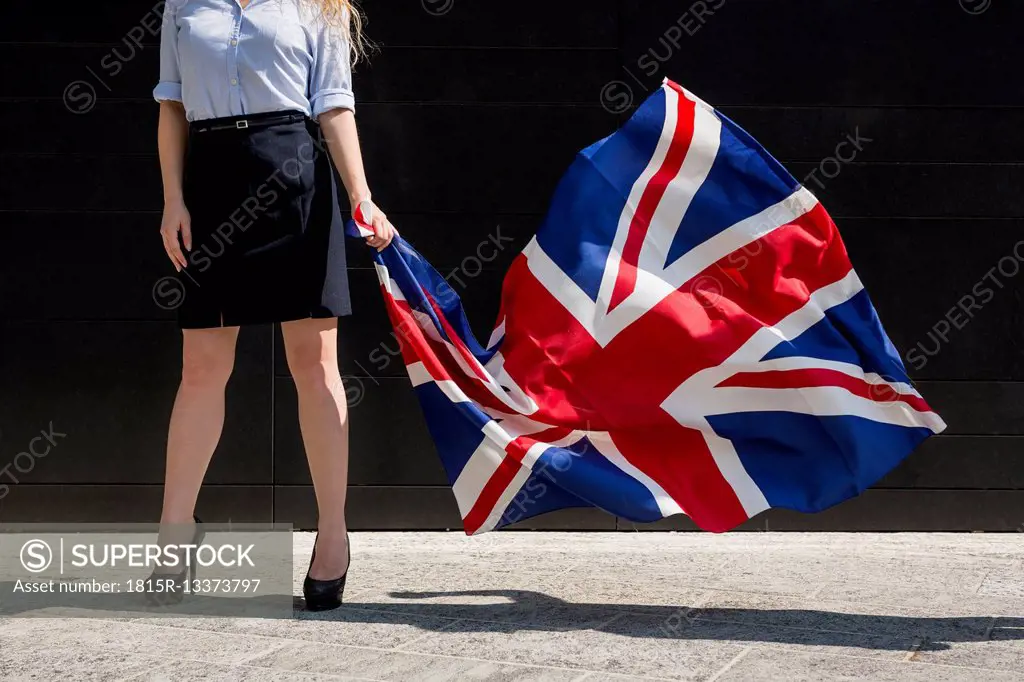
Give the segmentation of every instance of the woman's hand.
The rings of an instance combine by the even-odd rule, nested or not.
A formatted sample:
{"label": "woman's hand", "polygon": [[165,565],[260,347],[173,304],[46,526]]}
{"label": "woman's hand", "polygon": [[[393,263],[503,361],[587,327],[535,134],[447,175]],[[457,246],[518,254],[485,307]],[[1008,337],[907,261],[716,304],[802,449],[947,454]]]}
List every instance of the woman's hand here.
{"label": "woman's hand", "polygon": [[335,108],[322,113],[318,119],[333,162],[340,175],[348,195],[353,212],[353,218],[364,227],[370,229],[374,234],[366,238],[367,244],[379,252],[389,245],[397,232],[388,220],[385,214],[373,203],[364,168],[355,119],[354,111],[349,108]]}
{"label": "woman's hand", "polygon": [[[160,232],[167,255],[178,272],[187,267],[187,260],[181,248],[182,242],[186,250],[192,251],[191,217],[182,199],[165,202]],[[181,237],[179,241],[179,232]]]}
{"label": "woman's hand", "polygon": [[369,218],[368,223],[375,235],[365,238],[368,245],[380,252],[390,244],[397,232],[394,227],[387,218],[386,214],[368,198],[356,203],[357,210],[361,210],[361,216]]}

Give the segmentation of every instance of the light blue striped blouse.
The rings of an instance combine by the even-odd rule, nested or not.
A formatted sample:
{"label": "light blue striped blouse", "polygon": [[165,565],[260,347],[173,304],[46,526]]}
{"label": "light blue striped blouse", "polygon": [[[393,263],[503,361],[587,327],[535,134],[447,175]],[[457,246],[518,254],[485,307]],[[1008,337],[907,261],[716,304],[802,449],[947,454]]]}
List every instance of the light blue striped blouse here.
{"label": "light blue striped blouse", "polygon": [[329,25],[315,13],[317,3],[306,0],[251,0],[244,9],[237,0],[167,0],[165,7],[161,40],[160,81],[154,91],[154,99],[181,101],[189,121],[294,109],[316,118],[325,111],[336,108],[355,109],[352,87],[350,42],[342,30]]}

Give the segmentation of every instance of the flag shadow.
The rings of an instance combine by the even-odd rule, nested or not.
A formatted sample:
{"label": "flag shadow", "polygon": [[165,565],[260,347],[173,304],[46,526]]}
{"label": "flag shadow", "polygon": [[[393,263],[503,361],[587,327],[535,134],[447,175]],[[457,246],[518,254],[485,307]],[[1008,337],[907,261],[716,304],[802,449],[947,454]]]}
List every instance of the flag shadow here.
{"label": "flag shadow", "polygon": [[[711,608],[630,604],[573,603],[539,592],[524,590],[471,590],[424,592],[389,592],[390,598],[423,601],[347,603],[341,610],[315,615],[318,620],[371,623],[401,623],[439,632],[454,633],[597,630],[611,634],[656,639],[726,640],[744,643],[793,644],[885,650],[945,650],[953,643],[1024,640],[1024,617],[998,616],[912,616],[850,613],[816,609]],[[491,603],[479,603],[480,599],[502,600]]]}

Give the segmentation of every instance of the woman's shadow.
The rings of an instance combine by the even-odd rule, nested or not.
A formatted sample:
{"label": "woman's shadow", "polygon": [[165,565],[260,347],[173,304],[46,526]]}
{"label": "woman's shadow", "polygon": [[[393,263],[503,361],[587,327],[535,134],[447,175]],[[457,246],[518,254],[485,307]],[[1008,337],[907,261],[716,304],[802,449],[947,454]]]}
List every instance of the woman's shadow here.
{"label": "woman's shadow", "polygon": [[[389,596],[402,602],[353,602],[336,611],[319,614],[298,613],[300,618],[371,623],[407,623],[423,629],[451,632],[487,632],[600,630],[618,635],[650,638],[735,641],[901,650],[947,650],[950,643],[1024,639],[1024,617],[984,616],[954,617],[926,617],[846,613],[837,610],[733,608],[586,603],[573,603],[539,592],[524,590],[467,590],[426,592],[390,592]],[[301,608],[302,599],[296,599],[296,607]],[[495,600],[491,603],[480,603],[481,599]]]}
{"label": "woman's shadow", "polygon": [[166,617],[290,619],[373,624],[408,624],[427,631],[458,633],[537,631],[562,632],[594,630],[638,638],[708,640],[849,647],[882,650],[942,650],[957,642],[1011,641],[1024,639],[1024,617],[995,616],[929,617],[849,613],[811,609],[775,609],[588,603],[576,603],[531,590],[474,590],[388,593],[389,598],[402,601],[350,601],[338,610],[315,613],[306,611],[303,599],[289,594],[267,594],[243,599],[206,595],[189,596],[180,604],[168,607],[146,607],[142,595],[112,595],[86,594],[64,595],[59,608],[46,607],[36,594],[10,599],[12,583],[0,583],[0,616],[99,617],[161,618]]}

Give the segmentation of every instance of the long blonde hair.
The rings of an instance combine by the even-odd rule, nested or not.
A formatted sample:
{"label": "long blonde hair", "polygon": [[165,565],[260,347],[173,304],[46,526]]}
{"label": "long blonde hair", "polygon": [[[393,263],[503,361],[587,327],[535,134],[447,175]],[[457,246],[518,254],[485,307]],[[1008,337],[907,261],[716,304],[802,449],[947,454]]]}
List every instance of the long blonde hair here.
{"label": "long blonde hair", "polygon": [[368,57],[374,45],[364,35],[365,17],[355,0],[305,0],[316,6],[323,18],[329,23],[344,29],[347,33],[351,47],[353,62],[357,62]]}

